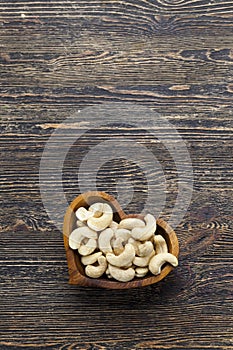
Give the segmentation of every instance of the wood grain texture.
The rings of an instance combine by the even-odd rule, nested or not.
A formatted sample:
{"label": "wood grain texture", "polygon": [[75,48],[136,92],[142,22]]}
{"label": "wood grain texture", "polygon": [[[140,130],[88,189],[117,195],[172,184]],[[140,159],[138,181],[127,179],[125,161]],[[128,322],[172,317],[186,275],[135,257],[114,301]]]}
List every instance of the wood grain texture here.
{"label": "wood grain texture", "polygon": [[[1,110],[0,167],[1,171],[0,244],[0,349],[110,349],[229,350],[233,348],[232,315],[232,206],[233,104],[233,44],[232,35],[233,7],[230,1],[180,0],[76,1],[8,1],[0,3],[0,106]],[[98,290],[68,285],[68,274],[61,232],[54,226],[43,207],[39,185],[39,167],[43,149],[49,137],[69,115],[86,107],[111,101],[130,102],[151,108],[175,126],[186,143],[192,159],[194,175],[194,190],[191,204],[184,218],[176,230],[180,245],[180,265],[160,283],[137,290]],[[146,198],[147,188],[144,174],[133,164],[116,160],[103,165],[98,175],[98,189],[117,195],[116,180],[132,178],[136,197],[126,208],[127,213],[139,213]],[[167,201],[161,217],[168,221],[177,193],[177,170],[173,160],[163,145],[139,130],[122,126],[118,130],[118,137],[130,136],[153,151],[163,168],[167,184],[166,191]],[[110,132],[108,128],[91,129],[87,119],[80,127],[90,129],[88,134],[72,147],[65,161],[63,178],[64,190],[69,202],[79,194],[77,175],[78,166],[90,147],[106,139]],[[49,178],[48,187],[56,190],[53,178]]]}

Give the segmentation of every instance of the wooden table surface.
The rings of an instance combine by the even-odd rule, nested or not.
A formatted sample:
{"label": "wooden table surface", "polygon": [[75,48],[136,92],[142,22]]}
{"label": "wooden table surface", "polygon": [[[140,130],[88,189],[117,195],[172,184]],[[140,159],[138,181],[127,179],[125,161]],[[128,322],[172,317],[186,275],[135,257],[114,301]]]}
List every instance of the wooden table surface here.
{"label": "wooden table surface", "polygon": [[[233,72],[233,2],[218,0],[159,0],[115,0],[17,1],[7,0],[0,3],[0,36],[1,176],[1,213],[0,334],[0,349],[127,349],[214,350],[233,349],[232,314],[232,168]],[[162,281],[155,285],[133,290],[109,290],[69,286],[68,274],[62,234],[46,212],[40,195],[39,170],[43,149],[50,136],[66,118],[78,110],[83,111],[87,107],[101,105],[107,102],[118,102],[123,106],[128,102],[146,107],[163,116],[181,135],[192,158],[194,179],[192,198],[189,208],[176,229],[180,245],[179,267],[175,269]],[[146,180],[137,168],[116,160],[102,167],[98,177],[98,188],[116,196],[117,191],[116,182],[121,176],[126,179],[132,178],[135,194],[134,200],[127,206],[127,212],[135,213],[139,211],[147,193]],[[118,137],[122,139],[127,132],[139,142],[151,149],[162,167],[166,181],[166,205],[161,216],[168,220],[177,194],[177,170],[174,162],[164,146],[139,130],[130,129],[126,132],[122,125],[118,130]],[[109,128],[92,129],[89,124],[89,134],[73,146],[64,164],[63,185],[68,202],[80,193],[77,175],[78,165],[89,149],[109,136]],[[54,206],[56,195],[56,188],[52,175],[48,180],[48,188],[54,189]]]}

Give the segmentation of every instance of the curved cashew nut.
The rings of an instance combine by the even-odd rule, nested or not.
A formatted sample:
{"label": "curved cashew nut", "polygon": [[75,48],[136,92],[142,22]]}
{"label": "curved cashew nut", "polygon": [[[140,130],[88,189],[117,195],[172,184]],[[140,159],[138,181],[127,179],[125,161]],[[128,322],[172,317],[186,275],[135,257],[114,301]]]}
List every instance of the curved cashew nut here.
{"label": "curved cashew nut", "polygon": [[108,227],[108,226],[111,222],[113,217],[113,211],[110,205],[106,204],[103,204],[103,208],[102,215],[99,217],[92,217],[87,220],[87,225],[92,229],[96,231],[101,231]]}
{"label": "curved cashew nut", "polygon": [[128,240],[128,244],[129,243],[133,245],[135,250],[135,254],[138,255],[139,253],[139,252],[138,248],[141,243],[140,241],[136,241],[134,238],[130,237]]}
{"label": "curved cashew nut", "polygon": [[94,214],[93,213],[88,211],[85,207],[82,207],[78,208],[76,212],[75,211],[76,216],[78,219],[79,220],[83,222],[84,221],[88,220],[88,218],[92,217]]}
{"label": "curved cashew nut", "polygon": [[106,256],[107,261],[112,265],[120,267],[124,267],[131,263],[132,263],[133,260],[135,256],[135,250],[132,244],[127,243],[123,252],[117,256],[111,253],[107,253]]}
{"label": "curved cashew nut", "polygon": [[135,257],[133,261],[133,264],[139,267],[144,267],[148,266],[149,263],[151,259],[155,254],[155,253],[154,249],[150,254],[150,255],[142,257]]}
{"label": "curved cashew nut", "polygon": [[82,240],[85,238],[90,238],[97,239],[97,233],[86,226],[82,227],[79,227],[72,231],[69,237],[69,245],[71,249],[78,249],[81,245]]}
{"label": "curved cashew nut", "polygon": [[174,267],[178,265],[178,261],[176,257],[172,254],[168,253],[162,253],[158,254],[153,257],[152,258],[149,263],[149,270],[155,275],[156,275],[160,274],[162,266],[167,262],[174,266]]}
{"label": "curved cashew nut", "polygon": [[89,209],[89,212],[94,213],[91,215],[95,217],[99,217],[101,216],[103,211],[103,207],[104,203],[100,202],[96,202],[98,203],[94,203],[89,207],[88,211]]}
{"label": "curved cashew nut", "polygon": [[135,274],[135,270],[132,268],[131,267],[127,269],[122,269],[118,267],[114,266],[110,264],[108,265],[109,273],[114,279],[115,279],[122,282],[126,282],[131,280],[134,278]]}
{"label": "curved cashew nut", "polygon": [[97,266],[91,265],[87,265],[85,269],[85,271],[86,275],[92,278],[97,278],[101,277],[106,270],[107,268],[107,262],[105,257],[104,256],[100,256],[98,259],[98,261],[99,265]]}
{"label": "curved cashew nut", "polygon": [[83,256],[86,256],[91,254],[97,247],[97,240],[92,238],[88,239],[88,240],[86,244],[82,244],[78,249],[79,254]]}
{"label": "curved cashew nut", "polygon": [[104,230],[100,233],[98,240],[98,246],[101,251],[105,254],[111,252],[112,252],[112,248],[110,242],[113,236],[114,236],[114,231],[110,228],[108,228]]}
{"label": "curved cashew nut", "polygon": [[143,220],[136,218],[128,218],[121,220],[121,222],[119,224],[119,228],[123,228],[125,229],[132,230],[133,228],[140,227],[145,227],[145,222]]}
{"label": "curved cashew nut", "polygon": [[109,228],[113,229],[115,232],[116,228],[117,230],[119,225],[117,222],[113,221],[109,224]]}
{"label": "curved cashew nut", "polygon": [[90,265],[95,263],[102,254],[102,252],[97,252],[90,255],[84,256],[81,257],[81,262],[85,265]]}
{"label": "curved cashew nut", "polygon": [[[151,237],[154,233],[156,229],[156,219],[151,214],[147,214],[144,218],[146,225],[144,228],[141,228],[137,227],[133,228],[131,233],[132,237],[138,240],[143,241],[150,239]],[[89,220],[91,220],[90,218]]]}
{"label": "curved cashew nut", "polygon": [[130,237],[131,233],[130,231],[126,229],[123,229],[119,228],[121,229],[116,229],[115,232],[115,236],[116,238],[120,237],[124,239],[122,240],[125,242],[127,242]]}
{"label": "curved cashew nut", "polygon": [[122,237],[119,237],[115,238],[113,241],[112,239],[112,244],[113,250],[115,255],[119,255],[120,254],[124,251],[124,247],[123,245],[124,239]]}
{"label": "curved cashew nut", "polygon": [[148,273],[149,269],[146,267],[137,267],[135,270],[135,276],[138,277],[143,277]]}
{"label": "curved cashew nut", "polygon": [[159,235],[155,235],[153,238],[156,250],[157,255],[158,254],[163,253],[167,253],[168,251],[168,249],[166,241],[163,236]]}
{"label": "curved cashew nut", "polygon": [[117,255],[121,254],[124,250],[124,245],[128,240],[130,236],[130,231],[126,229],[116,229],[115,232],[115,239],[113,240],[112,241],[113,250],[115,255]]}
{"label": "curved cashew nut", "polygon": [[151,254],[154,249],[153,243],[151,241],[147,241],[144,243],[139,245],[138,248],[138,255],[142,257],[145,257]]}
{"label": "curved cashew nut", "polygon": [[80,220],[77,220],[76,223],[77,227],[82,227],[86,226],[85,223]]}

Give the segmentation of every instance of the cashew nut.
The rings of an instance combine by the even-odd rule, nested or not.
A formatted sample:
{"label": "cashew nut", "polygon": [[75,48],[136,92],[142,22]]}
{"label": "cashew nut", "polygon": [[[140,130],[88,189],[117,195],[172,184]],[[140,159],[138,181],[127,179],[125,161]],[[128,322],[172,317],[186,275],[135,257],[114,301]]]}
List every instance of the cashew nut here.
{"label": "cashew nut", "polygon": [[126,282],[131,280],[134,278],[135,274],[135,270],[132,268],[131,267],[127,269],[122,269],[118,267],[114,266],[110,264],[108,265],[109,273],[110,275],[117,280],[122,282]]}
{"label": "cashew nut", "polygon": [[113,212],[111,206],[105,203],[104,205],[103,203],[102,215],[98,217],[90,217],[87,221],[87,225],[92,229],[96,231],[100,231],[103,230],[108,227],[108,226],[111,222],[113,217]]}
{"label": "cashew nut", "polygon": [[135,256],[135,250],[132,244],[127,243],[123,252],[117,256],[111,253],[107,253],[106,256],[107,261],[112,265],[120,267],[122,267],[126,266],[132,262]]}
{"label": "cashew nut", "polygon": [[85,223],[80,220],[77,220],[76,223],[77,227],[82,227],[86,226]]}
{"label": "cashew nut", "polygon": [[159,235],[155,235],[153,238],[156,250],[157,255],[158,254],[163,253],[167,253],[168,251],[168,249],[166,241],[163,236]]}
{"label": "cashew nut", "polygon": [[85,256],[89,255],[96,249],[97,245],[97,240],[92,238],[90,238],[87,242],[86,244],[82,244],[78,249],[78,251],[80,255]]}
{"label": "cashew nut", "polygon": [[82,227],[79,227],[72,231],[69,237],[69,245],[71,249],[77,249],[80,247],[81,243],[84,238],[90,238],[97,239],[97,233],[86,226]]}
{"label": "cashew nut", "polygon": [[151,258],[155,255],[155,251],[153,250],[148,256],[140,257],[138,257],[136,256],[133,261],[133,264],[140,267],[144,267],[148,266],[149,263]]}
{"label": "cashew nut", "polygon": [[140,241],[136,241],[134,238],[130,237],[128,240],[128,243],[132,244],[134,247],[136,255],[140,254],[139,253],[139,252],[138,248],[141,243]]}
{"label": "cashew nut", "polygon": [[138,251],[139,251],[137,255],[140,255],[138,256],[144,257],[150,255],[154,249],[153,243],[150,241],[146,241],[145,243],[138,245]]}
{"label": "cashew nut", "polygon": [[102,252],[97,252],[90,255],[84,256],[81,257],[81,262],[85,265],[90,265],[95,263],[102,254]]}
{"label": "cashew nut", "polygon": [[149,263],[149,270],[155,275],[156,275],[160,274],[162,266],[167,262],[174,266],[174,267],[178,265],[178,261],[176,257],[172,254],[168,253],[160,253],[151,258],[151,259]]}
{"label": "cashew nut", "polygon": [[128,218],[121,220],[121,222],[119,224],[119,228],[123,228],[125,229],[132,230],[133,228],[140,227],[145,227],[145,222],[143,220],[136,218]]}
{"label": "cashew nut", "polygon": [[135,270],[135,276],[137,277],[141,277],[139,278],[144,277],[148,272],[150,270],[146,267],[137,267]]}
{"label": "cashew nut", "polygon": [[81,207],[77,209],[76,214],[75,212],[77,219],[78,217],[78,220],[82,221],[82,222],[87,220],[89,218],[93,216],[93,213],[89,211],[84,207]]}
{"label": "cashew nut", "polygon": [[129,230],[125,229],[116,229],[115,232],[115,236],[116,238],[121,237],[123,238],[124,242],[127,242],[130,237],[131,233]]}
{"label": "cashew nut", "polygon": [[101,216],[103,211],[103,207],[104,203],[98,202],[93,204],[89,207],[88,211],[89,209],[89,212],[92,212],[94,217],[99,217]]}
{"label": "cashew nut", "polygon": [[104,230],[100,233],[98,240],[98,246],[101,251],[105,254],[111,252],[112,252],[112,248],[110,242],[113,236],[114,236],[114,231],[110,228],[108,228]]}
{"label": "cashew nut", "polygon": [[[151,237],[154,233],[156,229],[156,219],[151,214],[147,214],[144,218],[146,225],[144,228],[138,227],[133,228],[131,233],[132,237],[138,240],[142,241],[150,239]],[[90,218],[89,220],[91,220]]]}
{"label": "cashew nut", "polygon": [[85,271],[86,275],[92,278],[97,278],[101,277],[106,270],[107,268],[107,262],[105,257],[104,256],[100,256],[98,259],[98,261],[99,265],[97,266],[91,265],[87,265],[85,269]]}
{"label": "cashew nut", "polygon": [[120,254],[124,251],[124,247],[123,245],[124,239],[122,237],[119,237],[115,238],[113,241],[112,239],[112,244],[113,250],[115,255],[119,255]]}
{"label": "cashew nut", "polygon": [[118,229],[119,224],[117,222],[113,221],[109,224],[109,227],[115,231],[117,229]]}

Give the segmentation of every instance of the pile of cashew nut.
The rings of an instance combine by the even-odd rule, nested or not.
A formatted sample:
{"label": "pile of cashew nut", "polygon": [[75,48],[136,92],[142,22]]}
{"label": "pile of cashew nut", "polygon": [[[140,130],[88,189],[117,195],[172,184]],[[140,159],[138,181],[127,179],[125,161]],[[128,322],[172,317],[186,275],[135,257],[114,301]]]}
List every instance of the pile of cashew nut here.
{"label": "pile of cashew nut", "polygon": [[85,274],[92,278],[98,278],[105,274],[109,278],[113,278],[118,281],[125,282],[129,281],[136,277],[140,278],[145,276],[150,272],[155,275],[160,274],[162,266],[166,263],[170,263],[174,267],[178,265],[178,260],[174,255],[168,252],[167,244],[163,236],[156,234],[156,219],[150,214],[145,215],[144,220],[137,218],[125,218],[118,223],[113,220],[113,211],[111,206],[106,203],[97,202],[91,205],[88,209],[81,207],[76,211],[77,223],[77,228],[72,231],[69,237],[69,245],[71,249],[77,250],[81,257],[81,261],[85,268]]}

